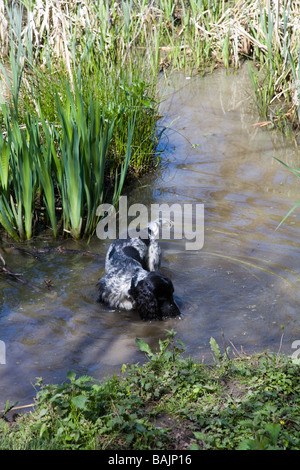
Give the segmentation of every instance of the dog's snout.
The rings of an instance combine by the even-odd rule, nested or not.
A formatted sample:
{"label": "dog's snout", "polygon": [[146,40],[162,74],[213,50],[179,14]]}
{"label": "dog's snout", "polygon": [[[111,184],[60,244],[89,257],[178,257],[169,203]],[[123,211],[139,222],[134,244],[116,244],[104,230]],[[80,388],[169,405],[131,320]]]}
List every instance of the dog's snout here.
{"label": "dog's snout", "polygon": [[169,299],[165,301],[164,301],[162,305],[161,306],[162,316],[167,317],[173,317],[180,316],[181,313],[174,299]]}

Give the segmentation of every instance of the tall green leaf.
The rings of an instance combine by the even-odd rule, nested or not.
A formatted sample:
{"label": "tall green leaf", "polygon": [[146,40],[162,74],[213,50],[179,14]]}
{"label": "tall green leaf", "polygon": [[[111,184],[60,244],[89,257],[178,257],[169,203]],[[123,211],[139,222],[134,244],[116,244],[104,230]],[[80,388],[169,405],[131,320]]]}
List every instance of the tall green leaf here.
{"label": "tall green leaf", "polygon": [[8,188],[9,184],[9,170],[10,152],[8,143],[3,137],[2,132],[0,132],[0,186],[5,193],[7,193]]}
{"label": "tall green leaf", "polygon": [[135,123],[135,115],[133,119],[131,122],[128,122],[128,136],[126,152],[123,163],[121,167],[119,178],[116,173],[116,181],[114,193],[112,200],[112,204],[115,205],[118,201],[122,191],[125,181],[126,176],[130,161],[132,152],[131,149],[132,140],[134,131]]}

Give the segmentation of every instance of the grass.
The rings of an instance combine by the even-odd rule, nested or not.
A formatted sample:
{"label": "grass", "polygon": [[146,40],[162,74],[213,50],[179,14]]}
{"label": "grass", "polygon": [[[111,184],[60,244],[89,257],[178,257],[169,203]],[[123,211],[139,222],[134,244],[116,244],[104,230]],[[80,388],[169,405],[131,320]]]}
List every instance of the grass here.
{"label": "grass", "polygon": [[140,339],[135,340],[145,355],[144,364],[123,365],[121,375],[108,378],[99,383],[89,376],[77,376],[70,371],[65,383],[58,385],[43,385],[41,381],[37,384],[36,404],[33,411],[20,416],[12,423],[0,419],[0,449],[149,449],[228,449],[296,450],[300,448],[299,391],[299,364],[290,358],[267,352],[248,356],[240,354],[231,357],[229,347],[223,355],[218,345],[211,338],[211,345],[214,361],[213,365],[206,365],[185,356],[185,345],[175,338],[176,333],[172,330],[167,332],[165,339],[161,340],[156,351],[152,351],[147,343]]}

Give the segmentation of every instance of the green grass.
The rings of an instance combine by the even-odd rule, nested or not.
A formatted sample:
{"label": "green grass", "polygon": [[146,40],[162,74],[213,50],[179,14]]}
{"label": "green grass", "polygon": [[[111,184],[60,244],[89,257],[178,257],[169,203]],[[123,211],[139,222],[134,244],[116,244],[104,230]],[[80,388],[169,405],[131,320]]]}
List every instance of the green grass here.
{"label": "green grass", "polygon": [[[156,81],[150,85],[148,71],[141,59],[129,56],[125,47],[130,38],[114,38],[118,43],[118,54],[107,42],[107,36],[100,38],[91,30],[92,24],[86,24],[85,36],[76,37],[77,21],[70,25],[70,33],[65,44],[65,61],[55,55],[50,44],[50,40],[43,37],[43,51],[36,57],[38,49],[33,45],[29,30],[22,30],[22,19],[26,13],[16,8],[12,10],[7,8],[11,31],[9,63],[0,67],[7,83],[11,99],[2,106],[2,125],[3,135],[0,142],[0,223],[7,233],[16,240],[29,239],[49,226],[54,237],[68,234],[75,238],[93,236],[97,223],[96,208],[105,201],[116,204],[126,182],[128,172],[132,177],[143,173],[157,164],[156,147],[157,143],[156,132],[157,110],[158,104],[155,99]],[[101,19],[109,17],[108,12],[98,10],[92,22],[101,21],[102,32],[110,27],[107,22],[105,29]],[[60,11],[62,21],[66,21],[67,11]],[[8,77],[7,68],[11,71],[12,80]],[[27,17],[32,13],[28,9]]]}
{"label": "green grass", "polygon": [[232,356],[228,348],[223,355],[213,338],[211,344],[214,361],[213,365],[206,365],[185,356],[185,345],[175,338],[176,333],[172,330],[167,332],[165,339],[160,340],[157,350],[152,351],[147,343],[140,339],[136,340],[140,349],[146,355],[143,364],[124,365],[121,375],[105,379],[100,383],[87,376],[76,377],[73,372],[69,372],[66,382],[59,385],[43,385],[41,379],[37,384],[36,404],[34,411],[19,416],[15,422],[11,423],[0,420],[0,449],[196,449],[234,449],[295,450],[300,448],[300,430],[299,410],[300,400],[299,365],[288,357],[266,352],[249,356],[244,355]]}

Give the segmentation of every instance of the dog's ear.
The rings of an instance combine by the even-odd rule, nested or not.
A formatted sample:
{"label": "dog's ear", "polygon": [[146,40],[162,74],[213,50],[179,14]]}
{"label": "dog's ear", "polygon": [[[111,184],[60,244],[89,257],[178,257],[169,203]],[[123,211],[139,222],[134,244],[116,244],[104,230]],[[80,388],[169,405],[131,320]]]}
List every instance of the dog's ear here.
{"label": "dog's ear", "polygon": [[158,306],[157,300],[154,294],[153,289],[153,284],[146,278],[138,282],[135,286],[133,279],[130,287],[129,293],[135,301],[136,307],[140,315],[143,320],[149,320],[157,318]]}

